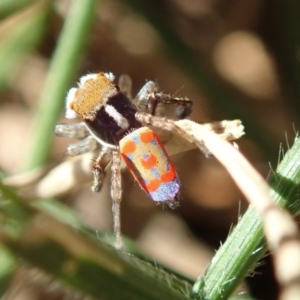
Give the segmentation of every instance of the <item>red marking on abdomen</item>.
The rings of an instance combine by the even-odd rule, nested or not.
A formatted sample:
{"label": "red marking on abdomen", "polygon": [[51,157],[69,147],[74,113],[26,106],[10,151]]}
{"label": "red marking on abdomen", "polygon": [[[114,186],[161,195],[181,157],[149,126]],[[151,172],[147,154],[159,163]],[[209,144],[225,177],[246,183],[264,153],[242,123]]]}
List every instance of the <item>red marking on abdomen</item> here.
{"label": "red marking on abdomen", "polygon": [[151,169],[151,168],[156,166],[157,162],[157,159],[155,155],[151,154],[145,159],[141,158],[140,160],[142,165],[147,169]]}
{"label": "red marking on abdomen", "polygon": [[156,191],[159,187],[161,183],[160,181],[155,179],[156,180],[152,180],[145,184],[146,190],[151,193],[151,192]]}
{"label": "red marking on abdomen", "polygon": [[170,167],[172,168],[168,171],[162,174],[161,175],[161,181],[164,182],[171,182],[176,176],[177,178],[177,175],[174,168],[173,167],[173,166],[170,162]]}
{"label": "red marking on abdomen", "polygon": [[134,152],[135,152],[136,148],[136,143],[133,141],[129,140],[127,141],[126,141],[125,145],[123,145],[122,149],[122,153],[126,155],[128,155]]}
{"label": "red marking on abdomen", "polygon": [[145,132],[141,132],[140,134],[140,138],[141,142],[145,143],[145,144],[149,143],[153,140],[154,134],[153,132],[149,130],[150,131]]}

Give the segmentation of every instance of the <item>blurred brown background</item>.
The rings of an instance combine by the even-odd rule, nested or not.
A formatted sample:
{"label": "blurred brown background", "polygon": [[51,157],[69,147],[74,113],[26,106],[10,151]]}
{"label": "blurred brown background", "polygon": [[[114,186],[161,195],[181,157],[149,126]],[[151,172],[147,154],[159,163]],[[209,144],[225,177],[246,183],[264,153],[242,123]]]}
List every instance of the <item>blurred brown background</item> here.
{"label": "blurred brown background", "polygon": [[[281,142],[287,148],[292,142],[299,125],[299,90],[300,84],[299,51],[300,31],[299,4],[289,1],[280,4],[274,1],[248,0],[244,1],[186,0],[143,1],[139,5],[134,1],[117,1],[108,0],[99,2],[93,27],[79,73],[74,75],[74,84],[78,77],[90,72],[109,71],[118,76],[124,73],[129,74],[133,81],[133,95],[149,79],[157,81],[164,92],[193,99],[194,105],[190,119],[200,123],[226,119],[241,119],[245,127],[246,135],[237,142],[241,150],[266,179],[271,166],[276,169]],[[126,170],[123,176],[124,197],[122,204],[122,230],[125,235],[138,240],[139,245],[149,256],[170,266],[193,279],[204,271],[210,256],[226,238],[232,226],[247,207],[247,204],[226,171],[213,159],[207,160],[197,149],[173,157],[181,182],[181,207],[174,212],[155,205],[140,189]],[[25,53],[10,71],[0,90],[0,167],[4,174],[16,174],[22,171],[32,136],[32,121],[54,49],[68,9],[69,1],[59,0],[53,2],[48,12],[46,25],[36,47]],[[111,223],[108,174],[101,195],[92,195],[89,183],[74,187],[73,192],[60,197],[61,201],[76,208],[86,224],[100,231],[111,231]],[[274,299],[276,291],[269,259],[266,258],[257,275],[249,279],[251,293],[259,299]],[[65,150],[70,141],[53,135],[48,138],[53,140],[52,156],[48,166],[54,167],[66,159]],[[20,26],[17,16],[33,5],[35,1],[27,1],[28,3],[13,13],[1,16],[0,33],[5,34],[7,23]],[[178,39],[184,45],[185,53],[177,44]],[[58,122],[65,122],[63,109]]]}

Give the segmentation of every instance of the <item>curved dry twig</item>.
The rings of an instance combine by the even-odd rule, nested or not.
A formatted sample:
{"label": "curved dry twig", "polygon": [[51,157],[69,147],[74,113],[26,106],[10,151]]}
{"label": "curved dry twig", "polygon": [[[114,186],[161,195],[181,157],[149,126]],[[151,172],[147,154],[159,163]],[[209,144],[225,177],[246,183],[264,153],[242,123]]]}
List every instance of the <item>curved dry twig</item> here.
{"label": "curved dry twig", "polygon": [[299,232],[296,224],[289,213],[277,206],[271,195],[271,190],[259,173],[255,170],[243,155],[234,147],[203,126],[187,120],[182,120],[175,123],[195,138],[198,142],[202,142],[227,170],[246,197],[251,205],[261,214],[265,233],[269,247],[272,251],[274,261],[276,277],[282,288],[280,299],[284,300],[293,299],[298,299],[300,292],[300,243]]}

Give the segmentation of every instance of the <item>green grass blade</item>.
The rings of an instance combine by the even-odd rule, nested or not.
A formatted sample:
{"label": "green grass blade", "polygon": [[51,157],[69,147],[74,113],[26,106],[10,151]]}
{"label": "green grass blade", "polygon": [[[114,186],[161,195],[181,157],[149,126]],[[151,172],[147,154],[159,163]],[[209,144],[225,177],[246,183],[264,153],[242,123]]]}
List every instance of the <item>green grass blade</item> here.
{"label": "green grass blade", "polygon": [[34,2],[37,2],[37,0],[20,0],[16,1],[8,0],[1,0],[0,3],[0,19],[1,19],[24,8]]}
{"label": "green grass blade", "polygon": [[[196,282],[193,289],[194,293],[194,299],[207,299],[214,300],[225,299],[229,297],[244,278],[252,272],[260,259],[266,254],[267,249],[264,238],[261,219],[257,212],[253,209],[250,206],[226,241],[217,252],[213,260],[202,278]],[[280,206],[286,208],[293,214],[298,214],[300,210],[300,204],[298,194],[300,175],[300,139],[297,138],[292,148],[286,154],[276,170],[269,179],[273,196]]]}
{"label": "green grass blade", "polygon": [[13,74],[24,54],[33,49],[41,38],[44,29],[46,12],[49,5],[49,1],[40,1],[40,2],[32,5],[20,12],[4,20],[0,24],[0,33],[1,37],[0,46],[0,88],[5,87]]}
{"label": "green grass blade", "polygon": [[11,277],[12,277],[17,265],[17,259],[5,248],[1,245],[0,246],[0,267],[1,265],[0,272],[0,297],[1,297],[6,293]]}
{"label": "green grass blade", "polygon": [[[130,255],[119,251],[97,240],[81,230],[76,230],[67,224],[62,222],[43,212],[30,206],[11,189],[0,184],[0,189],[2,196],[0,203],[0,211],[4,220],[0,233],[0,241],[15,257],[21,257],[33,265],[40,268],[66,284],[82,294],[105,299],[143,299],[147,300],[180,299],[189,299],[188,295],[191,290],[191,286],[188,282],[181,280],[170,274]],[[68,216],[69,220],[73,218],[75,216]],[[7,220],[14,220],[13,223]]]}
{"label": "green grass blade", "polygon": [[26,163],[26,169],[33,169],[42,165],[47,161],[50,152],[55,124],[61,112],[64,105],[64,99],[68,89],[76,73],[80,63],[84,45],[86,44],[88,37],[88,33],[94,18],[95,6],[99,1],[93,0],[87,0],[85,1],[72,1],[72,5],[66,18],[65,23],[52,59],[49,71],[41,97],[39,107],[34,120],[33,137],[29,159]]}

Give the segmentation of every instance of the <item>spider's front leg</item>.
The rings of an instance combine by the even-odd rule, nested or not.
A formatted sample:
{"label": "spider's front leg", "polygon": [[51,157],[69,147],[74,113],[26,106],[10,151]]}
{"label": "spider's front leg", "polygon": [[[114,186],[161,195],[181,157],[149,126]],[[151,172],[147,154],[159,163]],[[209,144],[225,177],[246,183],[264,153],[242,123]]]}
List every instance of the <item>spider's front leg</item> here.
{"label": "spider's front leg", "polygon": [[173,97],[171,95],[159,92],[159,87],[157,83],[152,81],[148,81],[141,89],[134,100],[141,111],[147,112],[154,116],[154,115],[158,115],[157,110],[159,104],[169,104],[177,106],[177,115],[178,119],[182,119],[186,117],[191,113],[192,105],[192,101],[186,98]]}
{"label": "spider's front leg", "polygon": [[141,111],[148,112],[154,115],[156,112],[157,105],[154,107],[152,107],[152,103],[150,102],[149,101],[149,96],[153,93],[158,92],[159,88],[158,84],[156,82],[152,81],[147,81],[144,85],[140,90],[136,96],[134,100],[134,101],[138,107]]}
{"label": "spider's front leg", "polygon": [[79,122],[81,123],[71,124],[59,124],[55,126],[55,133],[57,136],[71,138],[81,139],[86,138],[89,134],[87,127],[84,122]]}
{"label": "spider's front leg", "polygon": [[176,112],[178,119],[183,119],[185,118],[191,113],[192,107],[193,102],[187,98],[184,98],[174,97],[168,94],[165,94],[161,92],[153,92],[149,95],[148,99],[148,103],[151,108],[150,114],[155,115],[156,109],[158,105],[158,104],[162,103],[163,104],[169,104],[177,106],[177,110]]}
{"label": "spider's front leg", "polygon": [[97,141],[93,137],[88,134],[90,134],[85,124],[86,123],[80,122],[82,123],[72,124],[62,124],[56,125],[55,129],[55,133],[57,136],[64,137],[80,139],[84,139],[76,143],[70,144],[67,148],[67,153],[71,156],[77,156],[88,152],[93,151],[98,147]]}

